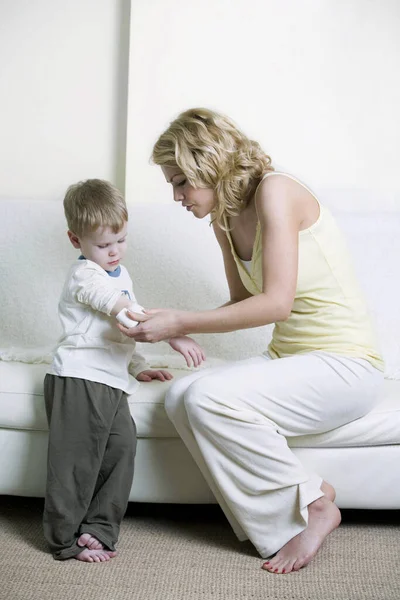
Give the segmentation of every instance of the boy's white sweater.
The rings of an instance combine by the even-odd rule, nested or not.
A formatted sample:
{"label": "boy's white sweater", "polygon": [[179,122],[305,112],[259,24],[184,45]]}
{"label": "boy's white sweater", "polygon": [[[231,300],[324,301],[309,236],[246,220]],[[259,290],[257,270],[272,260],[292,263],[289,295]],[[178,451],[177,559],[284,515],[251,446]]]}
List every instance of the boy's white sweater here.
{"label": "boy's white sweater", "polygon": [[47,373],[56,375],[80,378],[108,385],[114,388],[120,389],[131,395],[140,384],[134,377],[148,367],[144,358],[135,351],[135,341],[118,331],[116,318],[110,315],[112,309],[123,292],[132,302],[136,302],[131,279],[125,267],[121,266],[112,273],[107,272],[94,262],[86,259],[78,259],[71,267],[66,279],[59,303],[59,314],[63,329],[63,333],[54,352],[54,359]]}

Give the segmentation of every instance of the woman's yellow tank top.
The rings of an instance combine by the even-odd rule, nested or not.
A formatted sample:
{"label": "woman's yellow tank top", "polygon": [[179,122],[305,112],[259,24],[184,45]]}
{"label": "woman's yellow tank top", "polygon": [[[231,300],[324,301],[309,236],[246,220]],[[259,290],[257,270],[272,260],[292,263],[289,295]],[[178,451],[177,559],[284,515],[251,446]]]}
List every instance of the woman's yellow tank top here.
{"label": "woman's yellow tank top", "polygon": [[[272,339],[268,349],[272,358],[280,358],[299,353],[311,352],[316,350],[365,359],[380,370],[384,371],[384,364],[377,347],[377,343],[363,295],[357,283],[350,257],[345,241],[332,215],[316,198],[320,208],[320,213],[316,222],[307,229],[299,232],[298,275],[296,291],[291,313],[287,320],[275,323]],[[261,227],[258,221],[249,271],[237,255],[229,231],[227,235],[240,277],[247,290],[254,296],[262,292],[262,260]],[[284,173],[267,173],[263,178],[277,174],[284,175],[291,178],[311,192],[306,186],[293,177]]]}

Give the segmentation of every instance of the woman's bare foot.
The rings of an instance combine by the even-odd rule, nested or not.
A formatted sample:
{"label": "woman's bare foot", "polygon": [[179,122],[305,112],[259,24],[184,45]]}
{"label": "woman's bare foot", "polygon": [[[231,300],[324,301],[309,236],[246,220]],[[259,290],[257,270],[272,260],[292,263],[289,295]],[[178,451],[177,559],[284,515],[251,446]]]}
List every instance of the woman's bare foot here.
{"label": "woman's bare foot", "polygon": [[73,558],[85,562],[91,562],[89,563],[98,562],[104,562],[108,561],[116,555],[116,552],[113,552],[102,549],[93,550],[86,548]]}
{"label": "woman's bare foot", "polygon": [[336,497],[336,492],[333,486],[328,483],[329,482],[323,481],[320,487],[321,490],[324,494],[326,498],[332,502],[334,502]]}
{"label": "woman's bare foot", "polygon": [[[307,528],[288,542],[271,560],[264,563],[262,568],[271,572],[278,573],[288,573],[292,571],[297,571],[309,563],[313,559],[325,538],[340,524],[341,518],[339,509],[325,496],[311,503],[308,507],[309,515],[309,520]],[[324,491],[322,485],[320,490]]]}
{"label": "woman's bare foot", "polygon": [[[78,546],[82,547],[86,547],[91,550],[99,550],[104,549],[104,547],[102,543],[95,537],[88,533],[84,533],[78,538],[77,542]],[[322,485],[321,488],[322,490]]]}

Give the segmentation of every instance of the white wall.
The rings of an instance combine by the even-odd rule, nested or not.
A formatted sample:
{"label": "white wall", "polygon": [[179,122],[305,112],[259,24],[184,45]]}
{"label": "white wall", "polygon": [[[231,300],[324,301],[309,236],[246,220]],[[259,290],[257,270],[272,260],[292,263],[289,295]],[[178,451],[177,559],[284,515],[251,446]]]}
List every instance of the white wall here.
{"label": "white wall", "polygon": [[125,174],[126,97],[129,18],[129,0],[1,0],[0,5],[0,196],[33,198],[60,198],[69,184],[83,178],[94,177],[106,178],[123,187]]}
{"label": "white wall", "polygon": [[145,0],[132,0],[131,20],[127,169],[127,199],[144,201],[169,200],[170,192],[161,175],[148,161],[153,143],[174,116],[186,108],[203,105],[227,113],[249,136],[258,140],[272,157],[275,164],[301,178],[338,208],[353,209],[400,209],[399,145],[400,135],[400,3],[396,0],[243,0]]}

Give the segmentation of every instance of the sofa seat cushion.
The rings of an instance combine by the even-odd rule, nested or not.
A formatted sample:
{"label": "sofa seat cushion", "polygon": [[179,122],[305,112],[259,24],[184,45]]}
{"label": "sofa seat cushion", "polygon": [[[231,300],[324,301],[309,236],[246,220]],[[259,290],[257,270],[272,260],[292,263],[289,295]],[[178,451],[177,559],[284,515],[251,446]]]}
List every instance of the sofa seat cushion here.
{"label": "sofa seat cushion", "polygon": [[[44,431],[48,430],[43,397],[43,381],[48,365],[0,361],[0,428]],[[384,397],[374,410],[363,418],[331,431],[321,434],[297,437],[289,440],[291,447],[346,447],[392,445],[400,444],[400,381],[386,380]],[[166,414],[164,408],[164,396],[171,382],[154,381],[149,383],[143,383],[135,394],[129,397],[130,410],[137,426],[138,438],[177,438],[178,434]],[[188,369],[169,369],[175,380],[189,374]]]}
{"label": "sofa seat cushion", "polygon": [[[48,430],[43,393],[43,381],[49,364],[30,364],[19,362],[8,362],[0,361],[0,428],[44,431]],[[166,415],[164,408],[164,396],[171,382],[152,381],[148,383],[142,383],[136,393],[128,398],[130,409],[136,424],[138,437],[159,438],[179,437],[174,427]],[[191,373],[186,369],[174,369],[168,368],[175,380]]]}

